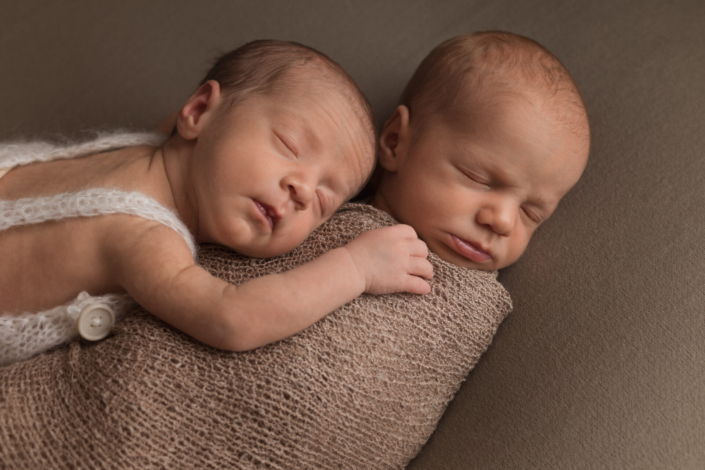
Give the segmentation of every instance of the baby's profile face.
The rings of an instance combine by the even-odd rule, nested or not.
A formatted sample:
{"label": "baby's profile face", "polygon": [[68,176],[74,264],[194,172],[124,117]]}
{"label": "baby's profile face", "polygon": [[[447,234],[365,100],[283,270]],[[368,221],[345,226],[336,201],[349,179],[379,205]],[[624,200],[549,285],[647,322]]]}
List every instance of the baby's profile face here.
{"label": "baby's profile face", "polygon": [[536,228],[553,213],[561,199],[578,180],[584,168],[588,150],[564,126],[527,99],[515,98],[492,107],[468,121],[450,123],[443,119],[430,119],[422,131],[415,127],[406,107],[400,106],[392,119],[398,119],[398,134],[389,139],[389,133],[394,133],[394,123],[388,122],[382,135],[380,160],[386,171],[374,204],[388,211],[400,222],[411,225],[434,253],[446,261],[472,269],[493,270],[508,266],[520,258]]}
{"label": "baby's profile face", "polygon": [[193,186],[192,195],[198,208],[198,237],[200,241],[223,244],[247,256],[260,257],[277,256],[292,250],[329,217],[362,186],[372,169],[374,157],[372,144],[356,113],[341,94],[315,82],[295,85],[277,94],[251,96],[224,112],[225,100],[221,100],[215,113],[203,116],[207,119],[197,137],[191,179]]}

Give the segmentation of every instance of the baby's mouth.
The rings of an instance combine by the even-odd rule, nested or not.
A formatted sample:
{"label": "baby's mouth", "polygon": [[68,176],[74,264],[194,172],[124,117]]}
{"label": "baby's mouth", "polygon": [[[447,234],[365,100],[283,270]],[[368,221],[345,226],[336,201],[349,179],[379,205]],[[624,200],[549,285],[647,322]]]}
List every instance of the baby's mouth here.
{"label": "baby's mouth", "polygon": [[456,251],[463,256],[477,263],[486,263],[492,259],[491,253],[482,248],[479,244],[467,241],[459,238],[454,235],[451,235],[452,240]]}
{"label": "baby's mouth", "polygon": [[274,208],[269,205],[257,200],[253,200],[258,211],[262,217],[269,225],[271,230],[275,230],[274,229],[281,218],[276,212]]}

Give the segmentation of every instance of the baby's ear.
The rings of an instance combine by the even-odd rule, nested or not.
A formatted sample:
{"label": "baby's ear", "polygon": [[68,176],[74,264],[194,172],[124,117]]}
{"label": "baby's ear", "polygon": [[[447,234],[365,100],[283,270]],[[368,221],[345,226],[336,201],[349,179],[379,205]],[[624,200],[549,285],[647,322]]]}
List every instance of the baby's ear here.
{"label": "baby's ear", "polygon": [[401,163],[405,158],[407,150],[409,146],[410,133],[409,124],[409,109],[404,105],[399,105],[392,116],[384,125],[380,138],[380,143],[379,160],[382,167],[386,170],[392,172],[397,171]]}
{"label": "baby's ear", "polygon": [[210,117],[214,112],[221,100],[221,89],[219,83],[214,80],[209,80],[199,87],[188,100],[178,113],[176,121],[176,126],[179,133],[184,139],[189,140],[195,139],[198,136]]}

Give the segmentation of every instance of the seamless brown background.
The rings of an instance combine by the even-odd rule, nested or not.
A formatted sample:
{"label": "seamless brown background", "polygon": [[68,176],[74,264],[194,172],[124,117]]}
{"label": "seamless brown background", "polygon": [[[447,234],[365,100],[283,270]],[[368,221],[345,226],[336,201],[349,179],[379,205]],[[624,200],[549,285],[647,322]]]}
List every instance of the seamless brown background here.
{"label": "seamless brown background", "polygon": [[165,1],[41,1],[3,2],[0,30],[0,138],[75,136],[94,128],[150,128],[186,99],[217,54],[256,38],[290,39],[316,47],[346,67],[369,97],[380,122],[390,115],[407,78],[434,45],[456,34],[474,30],[503,29],[532,37],[551,49],[573,73],[585,97],[593,128],[593,147],[586,174],[539,233],[523,258],[499,276],[514,298],[515,310],[501,327],[492,346],[453,401],[430,441],[410,469],[663,469],[705,469],[705,249],[702,235],[705,229],[705,2],[508,0],[386,1]]}

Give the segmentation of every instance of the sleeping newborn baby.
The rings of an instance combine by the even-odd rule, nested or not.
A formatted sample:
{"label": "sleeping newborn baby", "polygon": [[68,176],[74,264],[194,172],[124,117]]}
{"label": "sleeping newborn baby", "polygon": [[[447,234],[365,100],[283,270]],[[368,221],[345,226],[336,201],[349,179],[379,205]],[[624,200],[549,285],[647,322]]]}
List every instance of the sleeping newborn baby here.
{"label": "sleeping newborn baby", "polygon": [[385,124],[380,140],[379,160],[383,171],[372,205],[388,213],[398,222],[411,225],[431,251],[447,262],[473,269],[494,270],[508,266],[520,257],[536,229],[551,216],[561,199],[578,181],[586,164],[589,151],[590,135],[587,114],[582,98],[572,77],[556,57],[533,40],[505,32],[484,32],[455,37],[439,45],[424,59],[407,85],[394,114]]}
{"label": "sleeping newborn baby", "polygon": [[367,232],[352,242],[288,273],[264,277],[237,287],[216,278],[196,264],[196,241],[219,243],[250,257],[273,257],[291,251],[365,185],[374,163],[374,124],[368,101],[341,67],[318,52],[299,44],[276,41],[254,41],[220,58],[178,114],[175,133],[164,143],[152,135],[122,135],[64,149],[38,144],[0,146],[0,250],[0,364],[27,357],[70,338],[76,327],[87,340],[103,338],[130,296],[156,316],[208,345],[229,350],[251,349],[294,334],[364,292],[378,294],[400,291],[427,293],[432,269],[426,258],[427,248],[409,227],[402,226]]}

